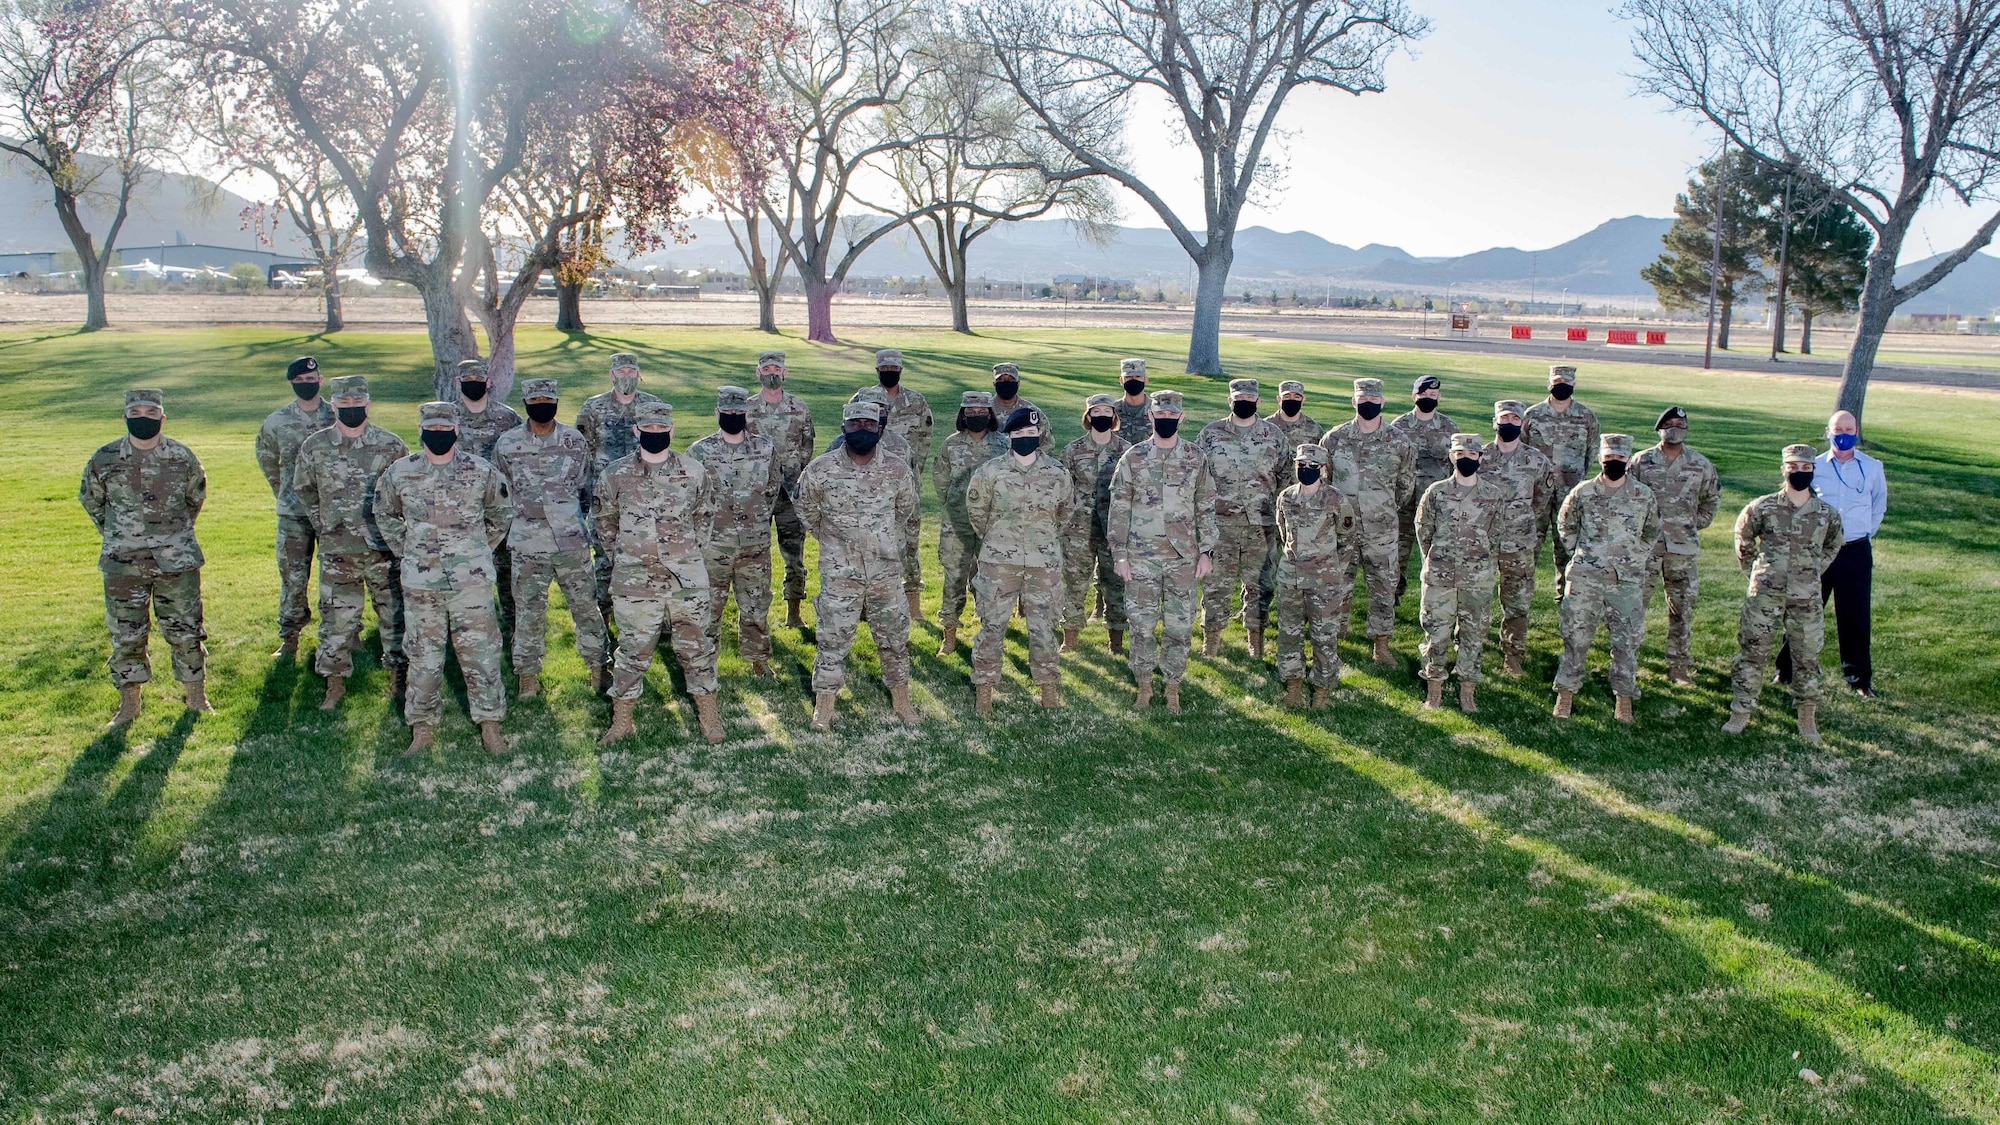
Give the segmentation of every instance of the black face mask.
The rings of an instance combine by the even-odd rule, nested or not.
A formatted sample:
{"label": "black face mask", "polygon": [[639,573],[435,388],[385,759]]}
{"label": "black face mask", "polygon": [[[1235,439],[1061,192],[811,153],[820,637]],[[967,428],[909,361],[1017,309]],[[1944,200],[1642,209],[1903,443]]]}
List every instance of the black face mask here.
{"label": "black face mask", "polygon": [[731,412],[718,413],[718,426],[723,433],[732,435],[742,433],[747,427],[747,415],[743,413]]}
{"label": "black face mask", "polygon": [[1517,423],[1497,423],[1496,428],[1496,433],[1499,439],[1504,442],[1512,442],[1518,440],[1522,431],[1522,426]]}
{"label": "black face mask", "polygon": [[884,369],[878,371],[878,379],[880,386],[886,389],[895,389],[900,385],[901,369]]}
{"label": "black face mask", "polygon": [[1153,427],[1156,434],[1163,438],[1170,438],[1176,435],[1181,420],[1177,417],[1155,417],[1153,421]]}
{"label": "black face mask", "polygon": [[1794,471],[1786,473],[1786,480],[1790,487],[1797,491],[1809,491],[1817,474],[1813,471]]}
{"label": "black face mask", "polygon": [[1235,417],[1246,420],[1255,416],[1258,408],[1258,403],[1253,400],[1234,400],[1231,405],[1231,410]]}
{"label": "black face mask", "polygon": [[1114,415],[1095,415],[1090,418],[1089,422],[1090,428],[1100,433],[1107,432],[1113,429],[1117,421]]}
{"label": "black face mask", "polygon": [[440,429],[421,429],[420,434],[421,443],[432,454],[441,456],[451,451],[457,439],[456,430]]}
{"label": "black face mask", "polygon": [[643,450],[649,453],[661,453],[670,448],[672,437],[672,430],[660,431],[650,431],[641,429],[638,433],[638,443]]}
{"label": "black face mask", "polygon": [[1122,387],[1127,396],[1135,396],[1141,394],[1146,389],[1147,383],[1140,379],[1127,379],[1122,382]]}
{"label": "black face mask", "polygon": [[994,385],[996,399],[1000,401],[1011,401],[1017,396],[1020,383],[1016,380],[1007,379],[1005,380],[995,380]]}
{"label": "black face mask", "polygon": [[336,415],[340,424],[351,429],[359,428],[366,423],[368,407],[364,406],[347,406],[336,408]]}
{"label": "black face mask", "polygon": [[301,381],[290,383],[297,399],[308,401],[318,396],[322,385],[317,381]]}
{"label": "black face mask", "polygon": [[1372,420],[1378,417],[1382,410],[1382,404],[1373,402],[1362,402],[1355,405],[1355,411],[1358,417],[1364,420]]}
{"label": "black face mask", "polygon": [[1288,417],[1295,417],[1301,413],[1303,403],[1300,399],[1283,399],[1281,403],[1281,412]]}
{"label": "black face mask", "polygon": [[161,429],[162,420],[157,418],[134,416],[128,416],[125,420],[128,432],[131,436],[140,440],[148,440],[158,435]]}
{"label": "black face mask", "polygon": [[991,417],[983,413],[978,414],[968,414],[965,419],[964,430],[976,434],[981,434],[987,431],[991,425]]}
{"label": "black face mask", "polygon": [[1454,459],[1454,465],[1459,475],[1466,477],[1470,477],[1477,473],[1481,463],[1479,458],[1462,457]]}
{"label": "black face mask", "polygon": [[485,398],[489,384],[483,380],[465,380],[460,382],[461,397],[469,401],[479,401]]}
{"label": "black face mask", "polygon": [[1621,461],[1604,461],[1601,466],[1603,475],[1607,480],[1618,481],[1625,476],[1627,468],[1626,462]]}
{"label": "black face mask", "polygon": [[1415,407],[1420,414],[1428,414],[1435,411],[1439,405],[1439,399],[1434,396],[1415,399]]}
{"label": "black face mask", "polygon": [[1040,436],[1015,436],[1010,438],[1010,447],[1013,453],[1024,456],[1033,453],[1039,449],[1040,443]]}
{"label": "black face mask", "polygon": [[1319,481],[1321,474],[1321,469],[1318,465],[1306,464],[1299,464],[1296,469],[1297,480],[1301,484],[1310,485]]}
{"label": "black face mask", "polygon": [[1565,401],[1571,398],[1574,392],[1574,388],[1571,384],[1563,383],[1557,383],[1549,388],[1549,397],[1558,401]]}
{"label": "black face mask", "polygon": [[880,438],[879,432],[866,430],[854,430],[844,432],[844,441],[847,448],[856,455],[868,456],[875,450]]}
{"label": "black face mask", "polygon": [[554,402],[534,402],[525,404],[525,409],[528,416],[532,421],[538,424],[548,424],[556,419],[558,404]]}

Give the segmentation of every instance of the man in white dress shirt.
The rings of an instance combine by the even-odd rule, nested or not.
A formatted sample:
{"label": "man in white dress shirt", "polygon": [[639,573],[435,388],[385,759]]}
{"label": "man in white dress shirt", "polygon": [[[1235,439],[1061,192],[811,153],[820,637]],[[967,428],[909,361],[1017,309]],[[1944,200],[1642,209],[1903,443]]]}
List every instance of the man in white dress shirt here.
{"label": "man in white dress shirt", "polygon": [[[1861,696],[1873,698],[1871,648],[1872,539],[1880,527],[1887,506],[1888,492],[1881,461],[1859,450],[1858,423],[1852,414],[1843,410],[1832,415],[1825,430],[1830,448],[1816,459],[1813,491],[1840,514],[1846,542],[1822,577],[1822,597],[1833,599],[1842,674],[1848,686]],[[1789,647],[1777,656],[1777,677],[1780,683],[1790,683],[1792,670]]]}

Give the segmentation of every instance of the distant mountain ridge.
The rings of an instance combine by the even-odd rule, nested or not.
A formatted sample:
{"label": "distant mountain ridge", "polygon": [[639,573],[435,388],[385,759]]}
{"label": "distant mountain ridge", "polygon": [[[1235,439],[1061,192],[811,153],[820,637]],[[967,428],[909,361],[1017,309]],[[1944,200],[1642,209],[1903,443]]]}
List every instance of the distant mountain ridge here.
{"label": "distant mountain ridge", "polygon": [[[255,233],[245,228],[241,216],[252,201],[199,177],[164,172],[159,180],[148,183],[143,198],[135,198],[114,248],[140,249],[149,245],[192,243],[285,253],[303,253],[303,243],[287,223],[280,223],[275,245],[261,245]],[[67,251],[71,246],[55,213],[48,184],[17,158],[0,156],[0,252]],[[86,225],[101,242],[110,217],[87,205],[83,208]],[[102,159],[85,155],[85,162]]]}

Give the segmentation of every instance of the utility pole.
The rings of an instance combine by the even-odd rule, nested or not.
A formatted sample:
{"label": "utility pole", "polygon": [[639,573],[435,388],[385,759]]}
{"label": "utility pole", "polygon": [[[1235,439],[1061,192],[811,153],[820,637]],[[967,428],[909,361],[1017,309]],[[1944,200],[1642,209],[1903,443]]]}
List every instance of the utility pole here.
{"label": "utility pole", "polygon": [[1713,248],[1703,369],[1712,369],[1712,356],[1715,334],[1722,252],[1724,199],[1726,195],[1727,175],[1728,139],[1725,134],[1718,166],[1718,174],[1713,190]]}
{"label": "utility pole", "polygon": [[1794,181],[1796,165],[1788,163],[1786,167],[1786,177],[1781,216],[1781,239],[1777,270],[1777,285],[1773,316],[1774,321],[1770,360],[1775,363],[1784,350],[1787,284],[1788,280],[1788,245]]}

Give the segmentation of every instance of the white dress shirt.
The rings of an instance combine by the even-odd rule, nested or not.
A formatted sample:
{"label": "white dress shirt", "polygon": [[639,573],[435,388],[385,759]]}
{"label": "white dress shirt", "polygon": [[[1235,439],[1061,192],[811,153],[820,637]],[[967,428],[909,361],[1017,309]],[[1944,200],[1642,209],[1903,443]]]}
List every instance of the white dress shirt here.
{"label": "white dress shirt", "polygon": [[1886,510],[1888,495],[1882,464],[1879,460],[1857,449],[1849,460],[1839,461],[1830,449],[1815,459],[1814,491],[1841,515],[1845,540],[1849,542],[1872,537],[1878,530]]}

